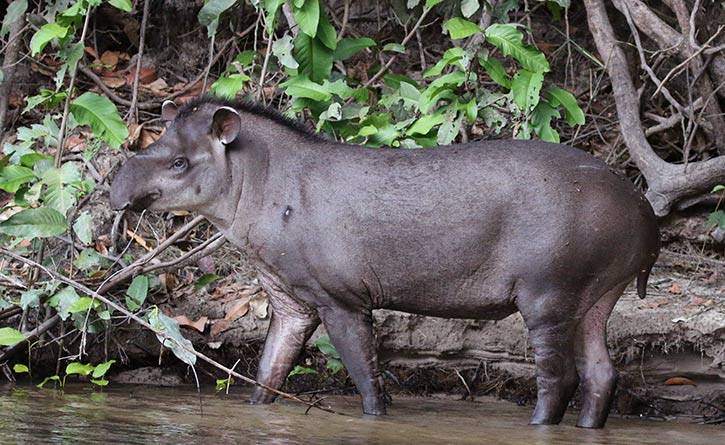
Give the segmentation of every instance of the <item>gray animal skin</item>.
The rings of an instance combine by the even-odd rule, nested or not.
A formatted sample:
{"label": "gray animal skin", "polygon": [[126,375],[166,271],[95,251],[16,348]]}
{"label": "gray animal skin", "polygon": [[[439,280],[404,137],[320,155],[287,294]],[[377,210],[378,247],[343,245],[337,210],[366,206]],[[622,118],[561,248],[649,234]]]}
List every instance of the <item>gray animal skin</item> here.
{"label": "gray animal skin", "polygon": [[[112,184],[110,199],[113,209],[190,210],[205,216],[237,247],[244,250],[256,268],[273,309],[257,380],[271,388],[280,388],[313,330],[322,322],[361,395],[364,414],[385,414],[384,394],[372,326],[372,310],[382,308],[446,318],[501,319],[519,310],[528,328],[536,364],[538,397],[531,424],[558,424],[579,382],[582,386],[582,406],[577,426],[603,428],[609,411],[617,374],[606,347],[606,321],[628,283],[636,278],[639,295],[644,298],[647,279],[659,252],[659,231],[651,206],[633,186],[591,155],[568,146],[537,141],[486,141],[429,149],[407,150],[353,146],[320,139],[271,111],[245,103],[231,103],[206,97],[178,109],[171,101],[164,104],[162,118],[171,121],[165,134],[153,145],[124,163]],[[275,394],[257,386],[251,403],[271,403]]]}

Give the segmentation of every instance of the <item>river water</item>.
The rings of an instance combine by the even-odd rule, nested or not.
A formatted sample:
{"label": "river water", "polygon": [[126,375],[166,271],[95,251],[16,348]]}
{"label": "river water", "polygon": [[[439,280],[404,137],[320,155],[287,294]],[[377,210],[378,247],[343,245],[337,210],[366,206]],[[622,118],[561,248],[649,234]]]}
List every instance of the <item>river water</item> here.
{"label": "river water", "polygon": [[481,398],[474,402],[444,399],[396,397],[386,418],[372,418],[359,415],[360,406],[356,397],[333,396],[324,400],[325,405],[350,415],[346,416],[314,410],[305,415],[306,407],[293,402],[282,401],[268,406],[252,406],[245,403],[247,396],[234,387],[231,395],[219,395],[208,389],[200,395],[193,389],[126,386],[105,388],[103,392],[79,385],[72,385],[63,392],[32,387],[0,387],[0,443],[131,443],[136,444],[159,443],[197,444],[252,443],[295,444],[394,444],[539,444],[725,444],[725,427],[701,425],[680,421],[668,422],[611,417],[605,430],[584,430],[573,427],[577,413],[569,412],[560,426],[533,427],[526,424],[532,408],[490,398]]}

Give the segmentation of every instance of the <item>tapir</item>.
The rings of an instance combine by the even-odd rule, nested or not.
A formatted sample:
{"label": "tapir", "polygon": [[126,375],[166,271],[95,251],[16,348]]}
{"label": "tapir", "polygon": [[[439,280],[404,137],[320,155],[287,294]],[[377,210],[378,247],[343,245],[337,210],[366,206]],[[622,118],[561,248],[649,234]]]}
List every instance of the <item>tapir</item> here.
{"label": "tapir", "polygon": [[[112,183],[109,202],[114,209],[199,212],[215,225],[231,243],[246,253],[270,299],[272,314],[256,380],[270,388],[280,389],[306,342],[322,322],[361,396],[364,414],[383,415],[386,409],[371,312],[382,308],[436,317],[497,320],[519,311],[527,327],[535,361],[538,394],[530,424],[558,424],[580,382],[582,401],[577,426],[595,428],[604,427],[618,376],[607,350],[606,325],[612,309],[629,283],[636,279],[638,295],[644,298],[648,277],[660,251],[657,220],[646,198],[630,182],[588,153],[565,145],[523,140],[496,140],[420,149],[376,148],[346,144],[323,138],[265,106],[204,96],[180,107],[166,101],[161,110],[168,127],[160,139],[122,164]],[[254,404],[271,403],[276,395],[260,385],[250,399]]]}

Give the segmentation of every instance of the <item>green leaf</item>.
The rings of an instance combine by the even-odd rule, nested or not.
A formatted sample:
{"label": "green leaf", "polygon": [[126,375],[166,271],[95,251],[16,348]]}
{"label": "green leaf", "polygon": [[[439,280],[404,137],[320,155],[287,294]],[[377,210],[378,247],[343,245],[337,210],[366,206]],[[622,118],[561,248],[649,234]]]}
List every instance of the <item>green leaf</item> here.
{"label": "green leaf", "polygon": [[15,214],[8,219],[0,224],[0,233],[15,236],[22,239],[31,240],[35,238],[40,238],[56,236],[64,233],[67,227],[66,221],[64,216],[56,210],[45,207],[21,210],[23,211]]}
{"label": "green leaf", "polygon": [[333,55],[334,60],[344,61],[363,49],[376,46],[376,42],[372,39],[367,37],[361,37],[359,38],[344,38],[339,41]]}
{"label": "green leaf", "polygon": [[100,267],[102,263],[102,258],[94,249],[88,248],[81,251],[77,259],[73,263],[79,270],[84,271],[88,271]]}
{"label": "green leaf", "polygon": [[322,43],[331,50],[335,50],[337,46],[337,35],[335,29],[329,22],[326,15],[323,13],[321,15],[318,27],[318,32],[317,36]]}
{"label": "green leaf", "polygon": [[436,114],[432,115],[428,114],[421,117],[406,131],[406,135],[421,134],[421,135],[426,134],[434,127],[440,125],[445,119],[444,114]]}
{"label": "green leaf", "polygon": [[23,310],[24,311],[32,307],[38,307],[40,297],[43,293],[43,291],[36,289],[30,289],[23,292],[20,297],[20,305]]}
{"label": "green leaf", "polygon": [[426,0],[425,4],[425,8],[428,9],[430,9],[439,4],[444,0]]}
{"label": "green leaf", "polygon": [[466,70],[470,61],[468,55],[464,49],[459,47],[455,47],[447,50],[439,61],[435,65],[424,72],[424,78],[434,77],[438,76],[442,73],[446,66],[456,64],[463,70]]}
{"label": "green leaf", "polygon": [[107,386],[109,383],[109,381],[105,379],[90,379],[90,382],[95,385],[100,386]]}
{"label": "green leaf", "polygon": [[58,375],[54,375],[52,376],[46,377],[42,382],[35,386],[42,389],[49,381],[53,381],[60,382],[60,378]]}
{"label": "green leaf", "polygon": [[314,342],[314,346],[317,347],[320,352],[327,357],[335,358],[339,359],[340,358],[339,354],[334,346],[331,342],[329,335],[322,335]]}
{"label": "green leaf", "polygon": [[331,98],[331,95],[323,86],[316,83],[303,76],[298,76],[291,78],[280,86],[285,87],[285,93],[294,98],[306,98],[318,101],[325,101]]}
{"label": "green leaf", "polygon": [[469,18],[478,11],[480,6],[478,0],[461,0],[461,12],[464,17]]}
{"label": "green leaf", "polygon": [[72,287],[66,287],[55,294],[49,301],[49,305],[54,308],[55,308],[62,320],[65,320],[71,315],[69,310],[80,298],[76,292]]}
{"label": "green leaf", "polygon": [[320,20],[320,11],[319,0],[305,0],[303,5],[300,7],[293,5],[292,12],[293,10],[293,15],[301,31],[309,37],[313,38],[317,35],[318,27]]}
{"label": "green leaf", "polygon": [[560,117],[558,110],[545,101],[540,101],[534,109],[531,115],[530,124],[538,136],[545,141],[555,143],[560,143],[560,138],[558,133],[551,125],[551,119]]}
{"label": "green leaf", "polygon": [[86,245],[91,244],[92,240],[92,228],[94,224],[93,219],[88,211],[83,211],[80,215],[76,220],[72,227],[76,235],[81,242]]}
{"label": "green leaf", "polygon": [[99,306],[100,304],[98,301],[90,297],[80,297],[72,304],[66,310],[71,314],[86,312]]}
{"label": "green leaf", "polygon": [[291,36],[286,34],[281,38],[276,40],[272,46],[272,52],[283,66],[290,69],[298,69],[299,64],[292,55],[293,47],[293,41]]}
{"label": "green leaf", "polygon": [[182,361],[193,366],[196,362],[196,356],[190,351],[194,351],[193,344],[189,340],[184,338],[181,333],[177,322],[164,314],[156,307],[153,311],[151,311],[148,318],[149,322],[154,329],[165,334],[171,338],[165,338],[164,336],[157,334],[157,338],[161,342],[163,346],[168,348]]}
{"label": "green leaf", "polygon": [[491,57],[479,57],[479,62],[494,82],[503,87],[511,90],[511,81],[504,67],[500,61]]}
{"label": "green leaf", "polygon": [[13,367],[13,371],[18,374],[24,373],[28,373],[30,372],[29,367],[23,364],[15,364]]}
{"label": "green leaf", "polygon": [[13,328],[8,327],[0,328],[0,345],[5,346],[13,346],[20,342],[25,340],[26,338],[21,332]]}
{"label": "green leaf", "polygon": [[451,144],[459,133],[463,116],[457,117],[457,112],[447,112],[444,121],[440,126],[436,135],[436,141],[438,145],[442,146]]}
{"label": "green leaf", "polygon": [[296,365],[292,371],[288,374],[288,378],[290,378],[298,375],[317,374],[317,371],[311,368],[298,365]]}
{"label": "green leaf", "polygon": [[706,225],[709,228],[713,228],[717,227],[721,229],[725,229],[725,211],[719,209],[718,211],[710,213],[707,220]]}
{"label": "green leaf", "polygon": [[512,83],[511,90],[513,95],[514,101],[523,114],[527,114],[533,110],[539,102],[540,98],[540,93],[543,82],[543,73],[536,73],[523,69],[514,76]]}
{"label": "green leaf", "polygon": [[336,358],[328,358],[326,365],[326,368],[333,374],[335,374],[344,369],[344,366],[341,360]]}
{"label": "green leaf", "polygon": [[564,109],[566,121],[570,126],[581,125],[585,124],[585,116],[578,104],[574,95],[568,91],[558,87],[549,87],[546,92],[552,107],[556,108],[560,106]]}
{"label": "green leaf", "polygon": [[311,80],[315,82],[321,82],[329,77],[331,72],[333,62],[332,51],[320,42],[318,38],[313,38],[304,33],[298,33],[294,40],[294,56],[299,65],[298,71],[300,75],[305,75]]}
{"label": "green leaf", "polygon": [[132,9],[132,4],[130,0],[108,0],[108,3],[113,6],[125,12],[130,12]]}
{"label": "green leaf", "polygon": [[86,376],[90,375],[93,371],[95,367],[91,364],[85,364],[78,362],[72,362],[67,365],[65,372],[65,375],[75,375]]}
{"label": "green leaf", "polygon": [[456,40],[469,37],[481,31],[480,27],[476,24],[467,20],[458,17],[454,17],[446,22],[443,26],[449,33],[451,39]]}
{"label": "green leaf", "polygon": [[127,308],[132,311],[136,311],[142,306],[146,299],[148,293],[149,281],[148,277],[144,275],[140,275],[135,277],[126,292],[126,298],[125,300]]}
{"label": "green leaf", "polygon": [[535,73],[544,73],[550,70],[549,65],[543,53],[537,49],[523,44],[523,34],[517,30],[515,26],[510,24],[502,24],[496,23],[488,27],[485,32],[486,40],[493,45],[500,49],[504,55],[513,57],[520,63],[523,68]]}
{"label": "green leaf", "polygon": [[115,105],[106,97],[90,92],[86,92],[74,100],[71,104],[71,112],[80,125],[89,125],[92,129],[95,135],[106,141],[109,145],[118,149],[128,136],[128,129],[121,118]]}
{"label": "green leaf", "polygon": [[717,193],[723,191],[725,191],[725,185],[716,185],[711,192],[712,193]]}
{"label": "green leaf", "polygon": [[405,54],[406,51],[405,46],[399,43],[389,43],[385,45],[384,45],[382,49],[384,51],[395,52],[403,54]]}
{"label": "green leaf", "polygon": [[10,193],[15,193],[24,184],[36,178],[32,169],[19,165],[10,164],[0,170],[0,189]]}
{"label": "green leaf", "polygon": [[205,274],[199,278],[196,282],[194,286],[196,290],[198,290],[222,278],[218,275],[211,273],[208,274]]}
{"label": "green leaf", "polygon": [[250,80],[250,77],[241,73],[237,73],[226,76],[223,76],[219,78],[212,84],[210,88],[214,95],[225,98],[232,99],[243,89],[245,83]]}
{"label": "green leaf", "polygon": [[43,51],[46,45],[56,38],[63,38],[68,34],[69,28],[60,25],[56,23],[47,23],[40,28],[33,36],[30,43],[31,55],[34,56]]}
{"label": "green leaf", "polygon": [[65,215],[70,208],[75,204],[78,191],[76,187],[66,185],[79,182],[82,178],[77,166],[71,162],[66,162],[59,168],[51,168],[45,171],[42,176],[42,181],[47,187],[44,197],[45,203],[50,207]]}
{"label": "green leaf", "polygon": [[98,379],[105,376],[108,371],[115,362],[116,364],[116,360],[112,360],[98,364],[93,371],[92,376],[94,379]]}
{"label": "green leaf", "polygon": [[[11,25],[17,21],[22,19],[25,12],[27,8],[27,0],[15,0],[7,6],[7,10],[3,19],[2,26],[0,29],[0,38],[1,38],[8,34],[10,30]],[[2,82],[1,78],[0,82]]]}
{"label": "green leaf", "polygon": [[202,7],[197,16],[200,24],[208,28],[213,22],[217,21],[222,13],[233,6],[236,2],[236,0],[209,0]]}
{"label": "green leaf", "polygon": [[265,23],[268,34],[271,35],[275,27],[274,24],[277,13],[280,8],[284,3],[285,0],[262,0],[262,4],[263,8],[266,12],[265,19]]}

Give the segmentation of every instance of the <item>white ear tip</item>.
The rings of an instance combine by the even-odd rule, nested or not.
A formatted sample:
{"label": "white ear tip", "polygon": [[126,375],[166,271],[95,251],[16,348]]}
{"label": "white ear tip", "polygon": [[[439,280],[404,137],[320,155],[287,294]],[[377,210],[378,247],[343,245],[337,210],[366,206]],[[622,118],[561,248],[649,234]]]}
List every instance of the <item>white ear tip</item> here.
{"label": "white ear tip", "polygon": [[219,108],[222,109],[224,109],[229,111],[237,115],[239,115],[238,111],[235,109],[231,107],[227,106],[223,106]]}

